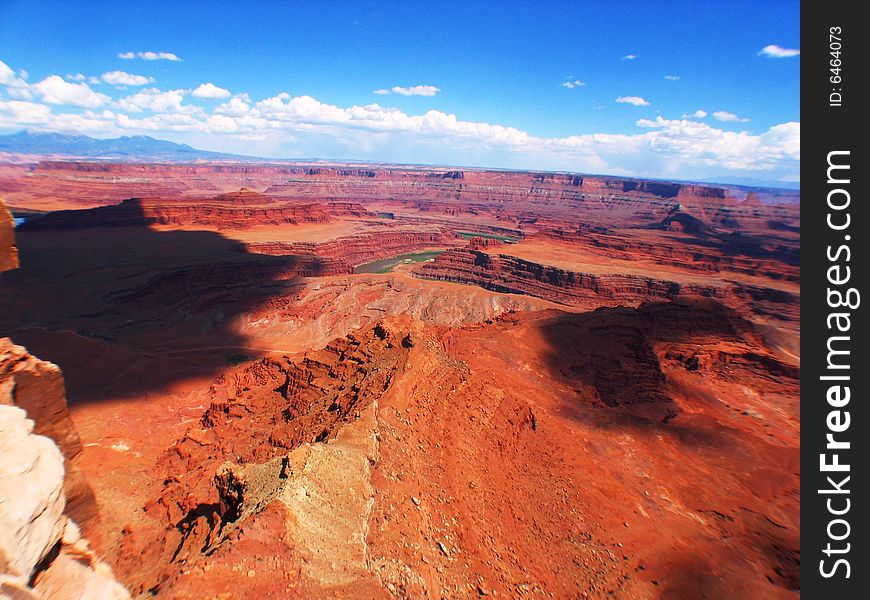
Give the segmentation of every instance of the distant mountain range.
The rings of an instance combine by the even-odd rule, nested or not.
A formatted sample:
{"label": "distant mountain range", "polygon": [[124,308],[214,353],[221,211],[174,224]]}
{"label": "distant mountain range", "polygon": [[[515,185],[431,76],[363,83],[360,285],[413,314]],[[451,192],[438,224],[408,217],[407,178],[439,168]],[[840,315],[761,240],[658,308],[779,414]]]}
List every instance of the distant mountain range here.
{"label": "distant mountain range", "polygon": [[152,160],[180,162],[208,159],[228,159],[239,160],[252,158],[231,154],[199,150],[185,144],[180,144],[147,136],[126,136],[110,139],[98,139],[83,135],[33,132],[25,130],[12,134],[0,136],[0,152],[8,152],[28,154],[52,154],[81,157],[120,160]]}

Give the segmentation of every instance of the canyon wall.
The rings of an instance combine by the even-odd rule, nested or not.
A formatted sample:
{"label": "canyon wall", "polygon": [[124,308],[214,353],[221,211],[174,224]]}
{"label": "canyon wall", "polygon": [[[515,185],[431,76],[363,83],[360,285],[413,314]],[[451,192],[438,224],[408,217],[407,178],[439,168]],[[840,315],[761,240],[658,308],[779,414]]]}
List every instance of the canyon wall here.
{"label": "canyon wall", "polygon": [[621,204],[633,211],[632,200],[647,200],[659,207],[672,207],[678,204],[725,219],[730,215],[752,215],[754,211],[779,212],[792,219],[800,192],[789,190],[758,189],[749,192],[744,188],[562,173],[546,173],[374,165],[304,164],[150,164],[67,161],[44,161],[29,167],[10,168],[8,173],[0,172],[0,183],[17,202],[18,196],[66,196],[69,202],[87,206],[115,203],[124,198],[149,196],[174,197],[209,194],[246,187],[289,198],[318,200],[371,201],[394,201],[410,205],[417,203],[459,213],[476,211],[482,206],[502,205],[503,209],[519,214],[521,203],[535,206],[537,215],[560,206],[596,207]]}
{"label": "canyon wall", "polygon": [[326,222],[335,217],[368,215],[368,211],[358,204],[347,202],[309,203],[294,203],[280,202],[255,194],[219,195],[211,199],[200,201],[175,202],[156,198],[132,198],[115,205],[83,210],[58,211],[27,222],[21,226],[22,230],[63,229],[80,229],[94,227],[118,227],[158,225],[203,226],[221,229],[242,229],[258,225],[275,225]]}
{"label": "canyon wall", "polygon": [[765,287],[733,282],[687,283],[667,278],[666,273],[655,277],[621,273],[595,274],[563,269],[527,260],[499,252],[497,245],[487,247],[475,238],[467,247],[450,249],[416,269],[415,275],[422,278],[474,285],[496,292],[526,294],[564,305],[585,307],[626,305],[633,306],[648,302],[693,298],[710,298],[732,307],[769,315],[796,323],[799,319],[799,303],[797,297],[788,292]]}
{"label": "canyon wall", "polygon": [[16,345],[8,338],[0,338],[0,405],[16,406],[26,411],[28,418],[35,422],[34,434],[48,437],[56,443],[63,455],[65,473],[63,489],[66,497],[65,513],[76,520],[86,531],[90,530],[98,512],[93,493],[79,467],[82,450],[80,439],[71,419],[67,404],[63,374],[56,365],[39,359],[29,354],[26,348]]}
{"label": "canyon wall", "polygon": [[17,250],[14,243],[14,222],[11,213],[8,209],[2,198],[0,198],[0,273],[13,269],[18,267],[18,257]]}
{"label": "canyon wall", "polygon": [[392,257],[396,255],[423,251],[428,249],[462,245],[466,242],[449,230],[424,231],[402,230],[389,230],[342,237],[324,242],[254,242],[245,244],[251,253],[274,255],[317,255],[337,260],[351,267],[375,260]]}
{"label": "canyon wall", "polygon": [[479,249],[467,247],[448,250],[418,269],[417,274],[421,277],[474,285],[497,292],[527,294],[565,305],[583,305],[592,302],[608,305],[628,304],[632,305],[655,300],[672,300],[678,297],[698,297],[723,298],[722,290],[714,286],[682,285],[673,281],[665,281],[648,277],[620,274],[600,275],[570,271],[540,264],[505,254],[490,254]]}

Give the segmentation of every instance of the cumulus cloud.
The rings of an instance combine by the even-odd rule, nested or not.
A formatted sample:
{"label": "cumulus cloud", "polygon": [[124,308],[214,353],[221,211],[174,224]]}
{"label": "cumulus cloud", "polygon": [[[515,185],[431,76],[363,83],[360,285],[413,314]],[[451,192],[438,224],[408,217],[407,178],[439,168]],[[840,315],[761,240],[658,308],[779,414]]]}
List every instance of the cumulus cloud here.
{"label": "cumulus cloud", "polygon": [[235,97],[226,102],[221,104],[214,109],[214,113],[235,116],[240,116],[248,113],[250,109],[249,99],[241,97]]}
{"label": "cumulus cloud", "polygon": [[735,132],[718,129],[708,124],[685,120],[669,120],[659,116],[655,120],[641,119],[636,123],[640,127],[655,130],[648,133],[633,137],[645,144],[655,154],[666,156],[673,160],[682,160],[727,169],[747,171],[760,171],[773,169],[785,162],[790,162],[796,173],[800,156],[800,122],[790,122],[774,126],[762,135],[753,135],[747,132]]}
{"label": "cumulus cloud", "polygon": [[[153,77],[148,77],[140,75],[132,74],[122,71],[112,71],[103,74],[101,78],[104,82],[112,85],[135,86],[139,86],[146,85],[155,81]],[[80,74],[76,75],[82,79],[75,79],[78,81],[84,81],[84,76]]]}
{"label": "cumulus cloud", "polygon": [[702,119],[707,117],[708,113],[703,109],[699,109],[690,114],[683,114],[681,117],[685,119],[690,118]]}
{"label": "cumulus cloud", "polygon": [[713,111],[713,117],[717,120],[723,122],[749,122],[751,119],[740,117],[733,113],[725,111]]}
{"label": "cumulus cloud", "polygon": [[622,60],[635,60],[638,58],[637,55],[633,54],[628,54],[624,56],[623,55]]}
{"label": "cumulus cloud", "polygon": [[9,85],[16,79],[15,72],[4,62],[0,59],[0,85]]}
{"label": "cumulus cloud", "polygon": [[615,102],[620,103],[631,104],[635,106],[649,106],[650,104],[647,100],[641,97],[637,96],[621,96],[616,98]]}
{"label": "cumulus cloud", "polygon": [[441,91],[440,88],[429,85],[417,85],[409,87],[395,86],[390,89],[379,89],[372,92],[375,94],[382,95],[395,94],[407,96],[434,96]]}
{"label": "cumulus cloud", "polygon": [[13,70],[4,62],[0,59],[0,85],[5,86],[7,94],[13,98],[27,100],[33,99],[30,91],[30,85],[26,82],[27,72],[21,68],[17,76]]}
{"label": "cumulus cloud", "polygon": [[773,44],[766,46],[759,51],[758,55],[770,58],[785,58],[798,56],[800,53],[800,49],[792,49],[784,48],[778,45]]}
{"label": "cumulus cloud", "polygon": [[118,106],[123,110],[136,113],[148,110],[158,113],[181,112],[191,113],[201,111],[197,106],[181,105],[186,92],[182,89],[171,90],[164,92],[156,88],[147,88],[137,93],[118,100]]}
{"label": "cumulus cloud", "polygon": [[191,95],[196,98],[203,99],[225,99],[231,97],[231,92],[228,90],[217,86],[209,82],[200,85],[195,89],[193,91]]}
{"label": "cumulus cloud", "polygon": [[569,89],[573,89],[579,87],[586,86],[586,83],[578,79],[573,80],[569,80],[564,82],[560,85]]}
{"label": "cumulus cloud", "polygon": [[677,81],[681,79],[681,77],[676,75],[669,74],[664,76],[665,81],[666,80],[673,81]]}
{"label": "cumulus cloud", "polygon": [[48,122],[51,114],[51,108],[42,104],[24,101],[14,100],[6,101],[0,100],[0,127],[8,127],[37,125]]}
{"label": "cumulus cloud", "polygon": [[141,51],[139,52],[123,52],[118,54],[118,58],[126,60],[139,59],[152,61],[157,60],[179,61],[183,60],[174,53],[165,52]]}
{"label": "cumulus cloud", "polygon": [[43,101],[50,104],[73,106],[83,108],[93,108],[101,106],[110,100],[109,96],[93,91],[87,83],[71,83],[66,81],[58,75],[51,75],[33,85],[32,89],[42,96]]}

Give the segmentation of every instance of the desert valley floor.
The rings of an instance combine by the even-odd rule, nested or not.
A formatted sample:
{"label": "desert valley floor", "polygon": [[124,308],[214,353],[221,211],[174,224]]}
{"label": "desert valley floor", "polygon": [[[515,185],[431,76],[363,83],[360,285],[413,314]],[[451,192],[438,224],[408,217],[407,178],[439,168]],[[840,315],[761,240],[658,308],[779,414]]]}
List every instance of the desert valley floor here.
{"label": "desert valley floor", "polygon": [[138,164],[60,161],[0,166],[0,187],[5,203],[22,222],[15,231],[19,268],[0,274],[0,335],[25,348],[10,351],[58,364],[66,385],[44,412],[67,459],[67,511],[133,597],[199,598],[799,598],[799,403],[800,227],[798,193],[567,174],[339,164]]}

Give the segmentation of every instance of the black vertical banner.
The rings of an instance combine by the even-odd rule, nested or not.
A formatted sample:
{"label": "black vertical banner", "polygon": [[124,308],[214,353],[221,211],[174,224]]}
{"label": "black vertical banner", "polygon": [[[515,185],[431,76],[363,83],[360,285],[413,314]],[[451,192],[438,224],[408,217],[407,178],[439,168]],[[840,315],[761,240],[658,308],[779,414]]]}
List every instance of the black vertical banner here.
{"label": "black vertical banner", "polygon": [[825,598],[840,600],[870,597],[870,532],[867,527],[870,447],[870,411],[867,407],[870,366],[864,346],[870,342],[867,327],[870,293],[866,284],[869,259],[865,241],[870,232],[867,190],[870,168],[867,158],[868,104],[868,32],[866,20],[858,15],[860,3],[830,2],[803,2],[801,18],[801,100],[802,142],[801,173],[801,515],[801,596],[808,599]]}

